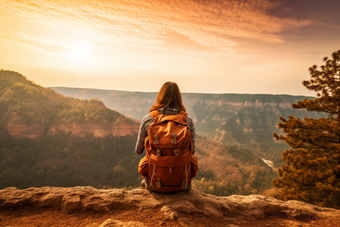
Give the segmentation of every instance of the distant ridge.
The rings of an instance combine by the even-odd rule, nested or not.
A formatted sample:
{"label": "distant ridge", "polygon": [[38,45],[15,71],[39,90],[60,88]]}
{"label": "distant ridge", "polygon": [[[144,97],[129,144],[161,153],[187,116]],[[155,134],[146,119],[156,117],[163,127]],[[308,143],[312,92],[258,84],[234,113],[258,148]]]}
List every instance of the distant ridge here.
{"label": "distant ridge", "polygon": [[[54,90],[66,90],[62,93],[66,93],[70,91],[69,95],[70,94],[76,94],[78,89],[80,91],[86,90],[89,91],[95,91],[108,92],[108,93],[112,92],[137,93],[154,94],[158,95],[158,92],[154,92],[136,91],[120,90],[108,89],[90,88],[70,87],[58,86],[48,87]],[[276,94],[256,93],[208,93],[188,92],[181,92],[182,95],[191,95],[189,94],[198,95],[244,95],[257,96],[255,95],[262,96],[285,96],[289,97],[308,98],[316,98],[312,96],[301,95],[281,94]]]}

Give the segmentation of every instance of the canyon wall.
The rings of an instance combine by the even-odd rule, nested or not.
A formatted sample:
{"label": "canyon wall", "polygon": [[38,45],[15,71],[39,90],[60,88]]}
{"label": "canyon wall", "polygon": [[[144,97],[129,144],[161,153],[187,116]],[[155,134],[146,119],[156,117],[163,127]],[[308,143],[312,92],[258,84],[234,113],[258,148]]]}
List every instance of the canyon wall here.
{"label": "canyon wall", "polygon": [[43,136],[45,127],[41,124],[37,123],[32,123],[34,124],[29,125],[22,123],[18,117],[13,117],[15,118],[11,119],[5,127],[6,131],[14,137],[19,138],[31,138],[29,139],[39,138]]}
{"label": "canyon wall", "polygon": [[116,136],[121,136],[132,135],[138,133],[139,125],[140,124],[136,123],[118,119],[117,121],[110,125],[106,125],[95,123],[78,123],[62,124],[51,126],[48,132],[48,135],[54,135],[59,132],[63,132],[67,134],[70,133],[75,136],[80,137],[85,137],[91,135],[95,137],[105,137],[109,135]]}
{"label": "canyon wall", "polygon": [[[129,121],[123,119],[119,119],[111,125],[107,125],[96,123],[78,123],[76,122],[63,124],[53,125],[49,127],[47,131],[47,135],[52,136],[59,132],[63,132],[67,134],[71,133],[73,135],[77,137],[84,137],[88,136],[99,137],[105,137],[109,135],[116,136],[121,136],[132,135],[138,133],[139,125],[137,122]],[[45,133],[45,128],[42,124],[34,123],[30,125],[25,124],[21,122],[19,118],[14,118],[7,124],[5,128],[9,134],[16,138],[28,138],[33,139],[42,137]]]}

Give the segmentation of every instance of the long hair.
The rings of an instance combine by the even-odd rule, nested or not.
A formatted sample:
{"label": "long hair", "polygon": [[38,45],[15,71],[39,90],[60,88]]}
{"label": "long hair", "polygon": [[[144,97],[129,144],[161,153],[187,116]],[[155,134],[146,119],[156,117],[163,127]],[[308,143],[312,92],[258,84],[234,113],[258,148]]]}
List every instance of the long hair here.
{"label": "long hair", "polygon": [[186,110],[182,102],[182,99],[181,94],[179,88],[177,84],[173,82],[168,82],[164,83],[159,92],[157,97],[156,102],[151,108],[149,112],[170,106],[176,107],[180,110],[186,111]]}

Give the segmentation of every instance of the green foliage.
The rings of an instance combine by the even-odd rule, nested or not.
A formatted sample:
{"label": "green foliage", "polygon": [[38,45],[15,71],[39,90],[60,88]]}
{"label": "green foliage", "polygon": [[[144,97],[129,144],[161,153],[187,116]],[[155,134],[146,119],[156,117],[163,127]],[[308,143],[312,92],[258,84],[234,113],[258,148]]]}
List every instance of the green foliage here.
{"label": "green foliage", "polygon": [[137,166],[141,157],[137,157],[134,152],[134,145],[131,141],[137,141],[135,136],[95,138],[91,137],[81,138],[63,134],[60,134],[52,137],[44,137],[38,140],[16,139],[8,135],[2,136],[0,140],[0,188],[4,188],[13,186],[19,188],[50,186],[70,187],[71,186],[87,186],[89,185],[100,188],[105,185],[111,187],[125,187],[132,186],[136,187],[140,184],[141,178],[138,172]]}
{"label": "green foliage", "polygon": [[332,54],[332,59],[325,58],[325,64],[318,69],[315,65],[310,68],[311,79],[302,83],[308,89],[317,92],[317,99],[310,100],[306,99],[293,105],[293,108],[327,113],[329,117],[316,119],[306,117],[302,120],[297,117],[289,116],[288,119],[280,118],[282,122],[278,126],[284,131],[285,135],[278,135],[274,132],[274,137],[287,143],[292,148],[282,153],[283,159],[287,162],[279,170],[279,177],[273,181],[275,186],[282,189],[276,197],[280,199],[287,200],[293,199],[303,201],[321,206],[340,208],[340,63],[340,50]]}
{"label": "green foliage", "polygon": [[[236,184],[232,182],[223,182],[213,181],[209,180],[208,182],[205,178],[200,179],[202,180],[193,180],[192,183],[192,188],[201,191],[205,193],[210,194],[221,196],[226,196],[236,194],[244,194],[244,193],[241,186],[237,183]],[[256,191],[253,192],[256,193]]]}
{"label": "green foliage", "polygon": [[214,181],[215,179],[213,172],[209,169],[205,170],[206,169],[199,169],[197,176],[196,175],[195,180],[201,180],[203,177],[205,180],[209,180]]}
{"label": "green foliage", "polygon": [[215,141],[203,136],[197,135],[195,153],[198,159],[199,169],[197,177],[193,179],[193,188],[207,193],[221,196],[225,196],[235,194],[243,194],[260,193],[272,187],[272,181],[278,174],[268,166],[260,159],[253,155],[251,151],[239,148],[236,146],[228,146],[218,141]]}
{"label": "green foliage", "polygon": [[[13,186],[18,188],[39,187],[48,185],[53,186],[68,187],[81,185],[85,186],[89,185],[100,188],[110,188],[133,187],[139,186],[141,178],[137,171],[138,164],[142,156],[135,156],[134,149],[136,136],[113,137],[97,138],[91,137],[81,138],[61,133],[54,136],[46,136],[36,140],[14,138],[5,132],[1,130],[0,145],[0,189]],[[260,160],[247,151],[240,150],[235,147],[228,147],[218,142],[214,142],[198,135],[198,145],[197,155],[199,159],[199,171],[197,177],[193,181],[193,188],[212,194],[221,195],[259,193],[271,187],[271,182],[276,174]],[[202,156],[199,151],[211,152],[209,156]]]}

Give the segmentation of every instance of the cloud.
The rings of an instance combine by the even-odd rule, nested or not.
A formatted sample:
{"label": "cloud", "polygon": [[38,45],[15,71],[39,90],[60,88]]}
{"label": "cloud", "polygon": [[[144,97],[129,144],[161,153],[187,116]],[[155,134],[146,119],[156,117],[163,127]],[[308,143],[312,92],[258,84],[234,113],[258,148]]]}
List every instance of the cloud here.
{"label": "cloud", "polygon": [[237,38],[243,38],[260,40],[264,42],[275,43],[284,42],[278,33],[288,29],[309,25],[312,21],[289,18],[280,18],[268,13],[271,9],[278,8],[284,1],[252,0],[126,0],[67,0],[49,1],[33,0],[29,1],[11,0],[1,0],[0,5],[0,10],[32,22],[43,23],[47,25],[70,30],[85,34],[102,42],[124,46],[151,48],[161,48],[167,38],[171,37],[174,33],[183,35],[203,46],[208,46],[222,49],[239,45]]}
{"label": "cloud", "polygon": [[33,47],[46,50],[46,51],[55,52],[63,52],[68,49],[67,48],[66,46],[62,45],[50,40],[32,37],[22,32],[20,32],[12,36],[5,33],[0,33],[0,40],[4,41],[5,42],[16,45],[23,46]]}

